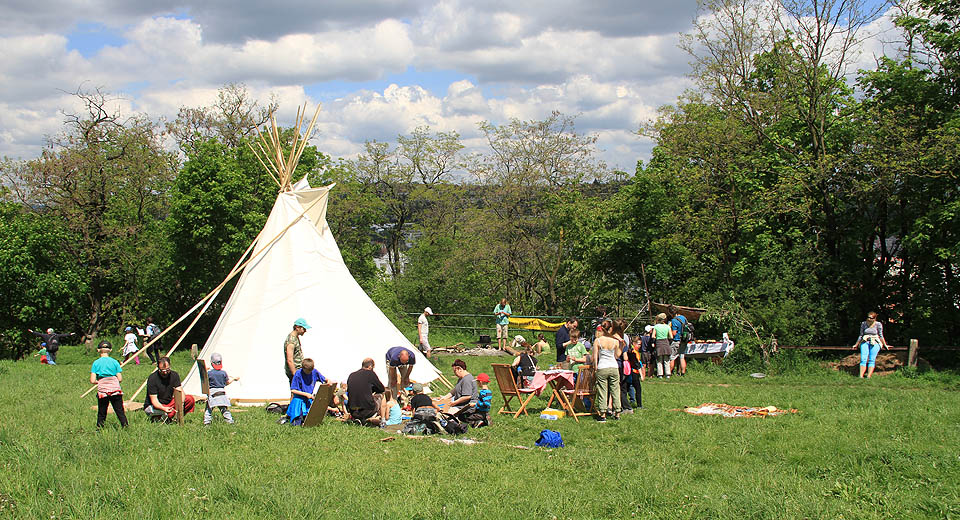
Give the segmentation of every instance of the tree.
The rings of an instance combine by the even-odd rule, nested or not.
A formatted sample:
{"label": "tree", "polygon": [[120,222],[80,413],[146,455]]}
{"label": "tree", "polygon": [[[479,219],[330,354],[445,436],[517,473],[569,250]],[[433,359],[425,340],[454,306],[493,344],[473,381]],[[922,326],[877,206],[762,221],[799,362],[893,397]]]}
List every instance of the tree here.
{"label": "tree", "polygon": [[194,108],[181,107],[175,120],[166,124],[167,132],[171,134],[182,151],[186,152],[201,141],[214,138],[230,147],[240,146],[243,139],[253,133],[255,129],[268,122],[271,114],[280,106],[273,95],[266,106],[261,106],[258,101],[252,98],[246,86],[241,83],[229,83],[218,90],[217,101],[211,106]]}
{"label": "tree", "polygon": [[158,237],[150,232],[158,228],[152,224],[165,215],[167,190],[176,169],[176,157],[163,149],[159,127],[143,116],[124,118],[110,107],[111,100],[104,92],[79,92],[75,93],[84,106],[84,113],[68,115],[64,135],[50,138],[40,158],[3,169],[3,177],[14,199],[29,208],[47,213],[61,220],[73,240],[61,245],[77,265],[83,266],[87,280],[87,306],[81,314],[85,332],[94,337],[108,321],[130,320],[139,313],[140,305],[136,292],[139,277],[146,273],[157,254]]}

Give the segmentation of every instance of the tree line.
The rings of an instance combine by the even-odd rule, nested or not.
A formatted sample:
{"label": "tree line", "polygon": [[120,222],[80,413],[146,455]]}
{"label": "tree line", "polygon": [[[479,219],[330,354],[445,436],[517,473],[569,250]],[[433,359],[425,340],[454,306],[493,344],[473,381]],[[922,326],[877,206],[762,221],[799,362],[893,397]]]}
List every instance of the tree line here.
{"label": "tree line", "polygon": [[[879,310],[892,344],[914,337],[926,343],[952,343],[960,325],[958,157],[959,2],[927,0],[898,4],[899,51],[867,71],[849,71],[866,23],[877,15],[857,1],[711,0],[685,40],[696,85],[637,132],[656,140],[651,159],[629,175],[611,170],[599,157],[596,137],[576,131],[574,117],[555,112],[542,120],[479,124],[485,147],[466,153],[457,133],[418,128],[392,142],[369,141],[355,160],[337,160],[309,146],[296,171],[315,185],[333,183],[327,218],[351,273],[390,317],[403,321],[405,312],[429,305],[439,313],[486,313],[505,295],[522,315],[591,315],[600,307],[632,316],[647,299],[709,308],[702,330],[732,332],[748,354],[771,342],[848,344],[868,310]],[[51,326],[92,335],[111,334],[150,315],[167,324],[218,284],[259,232],[275,199],[276,189],[247,145],[255,128],[266,122],[277,103],[252,99],[242,85],[226,85],[212,107],[186,108],[164,125],[145,116],[126,117],[111,110],[109,94],[78,91],[85,109],[71,116],[36,159],[3,161],[0,212],[0,287],[8,304],[0,311],[0,356],[17,357],[31,347],[24,329]],[[199,342],[223,307],[213,306],[197,327]],[[372,260],[381,249],[387,255],[387,270],[379,271]]]}

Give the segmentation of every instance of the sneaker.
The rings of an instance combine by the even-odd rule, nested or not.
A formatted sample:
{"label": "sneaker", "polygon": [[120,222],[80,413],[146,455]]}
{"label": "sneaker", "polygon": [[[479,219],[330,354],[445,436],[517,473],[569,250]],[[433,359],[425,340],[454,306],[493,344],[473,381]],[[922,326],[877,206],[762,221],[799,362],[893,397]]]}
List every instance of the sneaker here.
{"label": "sneaker", "polygon": [[620,418],[620,414],[615,413],[613,414],[609,414],[609,419],[612,420],[619,420]]}
{"label": "sneaker", "polygon": [[277,419],[277,424],[284,425],[282,424],[287,424],[289,421],[289,417],[284,415],[278,421]]}
{"label": "sneaker", "polygon": [[598,422],[606,422],[606,417],[602,414],[600,414],[595,416],[595,420]]}
{"label": "sneaker", "polygon": [[669,375],[667,375],[666,378],[668,380],[672,377]]}
{"label": "sneaker", "polygon": [[621,412],[624,414],[633,414],[634,412],[635,411],[631,408],[627,408],[629,409],[625,409]]}

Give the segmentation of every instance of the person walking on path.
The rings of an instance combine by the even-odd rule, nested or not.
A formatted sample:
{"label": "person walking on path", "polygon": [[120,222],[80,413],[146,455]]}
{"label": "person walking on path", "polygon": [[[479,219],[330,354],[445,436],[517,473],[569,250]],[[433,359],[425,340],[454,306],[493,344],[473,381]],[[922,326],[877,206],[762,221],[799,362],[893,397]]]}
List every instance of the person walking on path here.
{"label": "person walking on path", "polygon": [[137,343],[137,336],[134,332],[134,328],[128,325],[125,329],[124,342],[124,346],[122,350],[122,354],[124,358],[125,363],[129,358],[133,356],[136,364],[140,365],[139,356],[134,356],[139,350]]}
{"label": "person walking on path", "polygon": [[502,298],[499,304],[495,306],[493,313],[494,313],[496,324],[496,331],[498,342],[498,347],[500,350],[504,350],[508,342],[508,337],[509,319],[512,313],[512,310],[507,299],[508,298]]}
{"label": "person walking on path", "polygon": [[122,368],[119,362],[110,356],[112,345],[109,341],[101,341],[98,346],[99,358],[92,363],[90,377],[90,382],[97,385],[98,411],[96,427],[99,431],[105,424],[108,405],[112,407],[122,427],[126,428],[129,423],[125,414],[121,385],[122,379]]}
{"label": "person walking on path", "polygon": [[862,322],[860,328],[860,332],[855,347],[859,347],[861,356],[860,360],[859,373],[860,378],[871,378],[875,368],[875,364],[877,356],[882,346],[889,349],[889,347],[884,339],[882,322],[877,321],[877,313],[872,311],[868,313],[866,321]]}
{"label": "person walking on path", "polygon": [[60,340],[75,335],[75,333],[69,333],[65,334],[55,333],[53,328],[48,328],[45,333],[37,332],[31,329],[26,329],[31,333],[41,338],[47,345],[46,347],[47,351],[49,364],[55,365],[57,353],[60,347]]}
{"label": "person walking on path", "polygon": [[310,327],[304,318],[298,318],[294,323],[292,331],[288,334],[284,343],[284,369],[289,382],[292,382],[293,377],[296,372],[302,365],[303,355],[300,338]]}
{"label": "person walking on path", "polygon": [[[607,417],[615,420],[619,418],[621,410],[620,397],[620,378],[617,360],[622,354],[620,340],[614,337],[613,324],[609,319],[601,323],[594,342],[592,352],[593,363],[596,368],[596,405],[598,413],[596,420],[603,423]],[[608,414],[608,399],[612,401],[613,414]]]}
{"label": "person walking on path", "polygon": [[146,350],[146,353],[152,364],[155,364],[161,355],[162,346],[160,340],[154,341],[154,340],[161,331],[160,327],[155,324],[152,317],[148,317],[146,320],[146,325],[143,336],[143,341],[150,345]]}
{"label": "person walking on path", "polygon": [[427,316],[433,315],[432,309],[429,307],[425,307],[422,314],[418,318],[417,324],[419,348],[429,360],[431,356],[431,348],[429,342],[429,324]]}

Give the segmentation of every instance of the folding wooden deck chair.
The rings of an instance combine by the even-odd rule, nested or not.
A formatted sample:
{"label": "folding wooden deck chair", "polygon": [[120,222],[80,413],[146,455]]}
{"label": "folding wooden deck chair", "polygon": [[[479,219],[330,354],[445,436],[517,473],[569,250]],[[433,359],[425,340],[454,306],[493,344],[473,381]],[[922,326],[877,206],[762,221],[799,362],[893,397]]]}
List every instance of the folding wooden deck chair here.
{"label": "folding wooden deck chair", "polygon": [[[499,388],[504,400],[504,404],[498,412],[498,414],[502,414],[506,413],[511,414],[516,418],[521,413],[527,414],[526,407],[536,391],[533,389],[525,388],[521,389],[517,387],[512,366],[507,364],[492,364],[497,382]],[[515,412],[510,409],[509,403],[515,396],[520,402],[520,408]],[[526,394],[526,400],[522,398]]]}
{"label": "folding wooden deck chair", "polygon": [[[591,415],[595,401],[594,391],[595,385],[595,368],[590,365],[584,365],[579,368],[579,373],[574,389],[564,389],[563,391],[569,400],[574,411],[574,417]],[[589,398],[589,406],[584,402],[584,398]],[[584,411],[582,412],[577,411],[578,404]]]}

